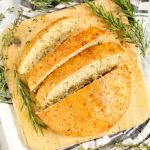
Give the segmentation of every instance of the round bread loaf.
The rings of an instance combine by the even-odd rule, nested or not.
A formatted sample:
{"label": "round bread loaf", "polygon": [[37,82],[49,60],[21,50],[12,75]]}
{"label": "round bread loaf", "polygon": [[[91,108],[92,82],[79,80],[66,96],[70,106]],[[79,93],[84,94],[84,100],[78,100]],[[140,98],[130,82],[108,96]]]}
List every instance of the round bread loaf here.
{"label": "round bread loaf", "polygon": [[78,91],[62,100],[55,104],[50,106],[46,109],[37,114],[52,130],[65,135],[74,136],[86,136],[97,135],[105,131],[108,131],[111,127],[115,125],[125,112],[130,102],[131,89],[130,80],[130,72],[125,64],[124,65],[106,74],[101,78],[96,80]]}

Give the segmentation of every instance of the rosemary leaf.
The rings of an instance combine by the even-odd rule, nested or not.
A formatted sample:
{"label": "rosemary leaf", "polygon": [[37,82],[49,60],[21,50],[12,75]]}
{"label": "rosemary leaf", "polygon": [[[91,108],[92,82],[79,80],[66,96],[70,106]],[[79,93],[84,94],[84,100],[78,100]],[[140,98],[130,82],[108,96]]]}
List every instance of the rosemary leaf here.
{"label": "rosemary leaf", "polygon": [[48,126],[43,122],[42,122],[34,112],[31,106],[31,103],[34,103],[34,99],[30,93],[29,89],[28,88],[21,78],[19,76],[17,72],[16,70],[15,73],[16,81],[17,85],[16,83],[17,89],[17,93],[19,96],[22,102],[21,110],[21,112],[25,105],[28,111],[29,117],[33,125],[36,132],[36,133],[40,132],[38,131],[41,130],[41,128],[45,128]]}
{"label": "rosemary leaf", "polygon": [[5,102],[5,101],[9,102],[11,97],[11,94],[9,92],[6,79],[6,68],[2,65],[0,65],[0,102]]}
{"label": "rosemary leaf", "polygon": [[12,6],[13,7],[9,7],[7,10],[7,12],[11,13],[15,11],[13,10],[16,9]]}
{"label": "rosemary leaf", "polygon": [[120,5],[120,7],[125,15],[128,17],[129,23],[133,23],[135,20],[135,13],[133,12],[135,12],[134,8],[131,4],[130,0],[113,0],[119,7]]}
{"label": "rosemary leaf", "polygon": [[[15,39],[15,34],[17,30],[18,26],[21,22],[21,18],[23,10],[20,8],[18,11],[18,16],[17,18],[12,25],[12,27],[8,29],[8,31],[7,33],[3,35],[2,40],[3,45],[2,46],[1,52],[2,58],[2,62],[3,64],[4,65],[0,66],[0,100],[2,96],[2,98],[6,98],[6,88],[8,92],[8,90],[6,78],[5,74],[6,72],[6,68],[7,68],[5,60],[7,59],[7,50],[14,42],[16,38]],[[17,93],[22,101],[21,112],[25,105],[28,111],[29,117],[34,127],[36,132],[38,133],[38,132],[41,128],[45,128],[47,127],[45,123],[41,121],[38,117],[34,112],[32,109],[31,104],[32,103],[34,103],[34,99],[33,98],[30,94],[28,87],[26,85],[19,76],[17,72],[15,71],[17,89]]]}
{"label": "rosemary leaf", "polygon": [[3,13],[0,13],[0,22],[2,22],[5,17]]}
{"label": "rosemary leaf", "polygon": [[146,50],[150,44],[150,41],[145,37],[145,33],[142,24],[139,23],[135,18],[134,9],[131,4],[129,0],[114,0],[115,3],[120,6],[122,10],[128,18],[129,20],[129,24],[126,24],[121,21],[120,18],[114,17],[112,13],[111,12],[106,10],[103,6],[95,2],[89,2],[89,0],[85,0],[85,1],[97,15],[98,16],[106,21],[110,26],[112,31],[116,31],[118,33],[118,37],[120,38],[124,38],[127,42],[131,42],[136,44],[137,48],[138,46],[140,50],[142,55],[145,56],[146,52]]}
{"label": "rosemary leaf", "polygon": [[[128,149],[133,150],[150,150],[150,146],[146,144],[123,144],[122,142],[116,141],[117,142],[113,144],[115,145],[113,145],[115,150],[124,150]],[[86,149],[81,146],[83,145],[78,145],[80,146],[76,149],[79,150],[99,150],[103,149],[103,146],[100,146],[96,148],[90,148]],[[108,149],[110,148],[105,148]]]}
{"label": "rosemary leaf", "polygon": [[111,24],[111,30],[113,31],[117,31],[119,35],[119,37],[121,37],[125,38],[130,42],[134,42],[135,38],[134,40],[134,36],[131,32],[130,26],[124,23],[118,18],[114,17],[112,13],[106,10],[103,6],[98,4],[97,2],[97,4],[94,2],[90,2],[86,0],[86,2],[99,17],[104,19],[110,26]]}
{"label": "rosemary leaf", "polygon": [[46,9],[54,7],[59,4],[62,3],[67,3],[72,1],[70,0],[25,0],[30,4],[31,4],[33,8],[36,8],[40,10]]}
{"label": "rosemary leaf", "polygon": [[147,40],[147,36],[146,38],[145,33],[143,26],[143,22],[141,23],[137,20],[136,20],[135,16],[135,12],[134,8],[131,3],[130,0],[113,0],[116,4],[120,6],[120,7],[124,13],[128,18],[129,22],[133,32],[134,32],[135,39],[136,41],[135,40],[136,45],[140,48],[142,55],[145,56],[146,52],[146,50],[150,44],[150,40]]}
{"label": "rosemary leaf", "polygon": [[22,14],[22,9],[19,9],[18,12],[18,16],[14,23],[13,22],[12,28],[9,28],[7,32],[3,35],[1,40],[2,40],[1,57],[0,61],[2,65],[0,67],[0,101],[2,102],[6,102],[10,101],[11,95],[10,95],[6,79],[6,71],[7,69],[6,62],[5,62],[8,56],[7,51],[8,47],[12,45],[15,39],[15,34],[17,30],[17,27],[20,21],[20,18]]}
{"label": "rosemary leaf", "polygon": [[[15,34],[17,30],[18,25],[20,21],[20,18],[22,14],[22,9],[19,9],[18,12],[18,16],[14,23],[12,24],[12,28],[9,28],[7,32],[3,35],[1,40],[2,42],[0,63],[1,63],[0,70],[0,101],[3,102],[11,103],[11,95],[9,91],[6,79],[6,73],[7,67],[6,62],[5,62],[8,56],[7,51],[8,47],[12,45],[15,39]],[[11,8],[9,9],[8,10],[8,11],[12,11],[12,8]]]}
{"label": "rosemary leaf", "polygon": [[124,144],[121,142],[116,142],[115,145],[116,148],[123,150],[129,149],[134,150],[145,150],[143,149],[147,150],[150,150],[150,146],[146,144]]}
{"label": "rosemary leaf", "polygon": [[2,49],[10,47],[13,43],[15,39],[15,34],[17,30],[18,25],[21,23],[21,19],[22,13],[23,12],[22,8],[19,8],[18,11],[18,17],[17,18],[12,25],[12,27],[8,29],[8,30],[3,36],[1,40],[2,40],[3,46],[2,44]]}

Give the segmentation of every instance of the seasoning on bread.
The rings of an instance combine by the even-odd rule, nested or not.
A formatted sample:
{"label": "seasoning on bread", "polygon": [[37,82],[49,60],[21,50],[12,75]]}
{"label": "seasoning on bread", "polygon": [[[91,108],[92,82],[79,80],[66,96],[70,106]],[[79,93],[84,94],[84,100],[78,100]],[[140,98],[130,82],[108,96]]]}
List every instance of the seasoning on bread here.
{"label": "seasoning on bread", "polygon": [[32,91],[36,90],[41,83],[45,80],[47,76],[71,58],[87,48],[93,45],[95,45],[104,40],[105,35],[105,31],[99,29],[95,27],[90,27],[88,28],[74,36],[71,37],[62,42],[62,44],[57,47],[54,51],[50,51],[46,56],[46,57],[41,60],[29,73],[27,77],[27,80],[29,88]]}
{"label": "seasoning on bread", "polygon": [[41,86],[37,93],[36,97],[40,104],[43,108],[46,106],[53,104],[73,93],[81,88],[90,82],[98,78],[104,73],[111,70],[114,67],[118,65],[121,60],[124,51],[120,45],[112,42],[108,42],[110,43],[103,43],[89,48],[83,51],[79,54],[69,60],[64,64],[58,68],[47,77],[47,78]]}
{"label": "seasoning on bread", "polygon": [[74,28],[76,23],[77,23],[78,19],[76,18],[67,17],[63,17],[55,21],[54,22],[43,29],[32,39],[28,45],[26,45],[24,50],[22,58],[20,64],[19,69],[19,73],[24,74],[22,73],[26,73],[34,67],[41,59],[43,57],[50,51],[54,49],[57,46],[65,39],[69,36]]}
{"label": "seasoning on bread", "polygon": [[59,133],[69,136],[86,136],[97,135],[105,131],[108,131],[111,127],[115,125],[125,112],[130,102],[131,89],[130,78],[130,73],[126,65],[124,65],[106,74],[101,78],[96,80],[73,94],[60,101],[55,104],[50,106],[43,111],[37,113],[40,118],[53,130]]}

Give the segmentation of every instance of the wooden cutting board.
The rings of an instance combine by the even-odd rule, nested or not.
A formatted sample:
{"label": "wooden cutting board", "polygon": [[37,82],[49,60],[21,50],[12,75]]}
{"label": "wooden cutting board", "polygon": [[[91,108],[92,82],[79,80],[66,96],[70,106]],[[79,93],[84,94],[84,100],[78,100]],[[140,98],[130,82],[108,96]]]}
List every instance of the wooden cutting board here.
{"label": "wooden cutting board", "polygon": [[[93,13],[89,7],[84,4],[77,6],[65,9],[55,12],[24,21],[20,24],[16,33],[16,37],[21,40],[21,44],[17,46],[18,45],[12,45],[8,50],[8,56],[7,65],[9,69],[7,73],[8,77],[8,82],[10,90],[13,96],[13,101],[16,114],[18,121],[20,125],[20,129],[22,133],[22,138],[28,147],[33,150],[54,150],[60,148],[66,147],[74,144],[93,139],[99,137],[103,135],[115,133],[129,128],[134,127],[142,123],[148,118],[150,113],[149,104],[149,97],[146,86],[145,81],[142,70],[139,64],[137,53],[137,49],[135,48],[133,44],[128,44],[118,40],[115,34],[110,33],[106,41],[115,41],[119,43],[125,48],[126,54],[130,61],[127,62],[131,72],[131,76],[132,90],[130,106],[124,115],[116,125],[108,131],[96,136],[92,137],[69,137],[58,134],[54,132],[50,129],[43,130],[43,135],[40,133],[37,135],[29,118],[28,113],[26,107],[21,112],[20,109],[22,104],[20,99],[17,94],[16,89],[16,82],[14,76],[14,70],[18,64],[22,55],[22,51],[27,42],[31,40],[40,30],[50,23],[59,18],[66,16],[71,16],[80,17],[82,21],[79,22],[79,30],[82,30],[87,27],[91,26],[95,26],[101,28],[108,28],[104,21],[99,18]],[[109,0],[99,0],[99,3],[103,4],[107,9],[112,11],[114,15],[119,15],[123,21],[127,21],[125,17],[123,17],[118,8]]]}

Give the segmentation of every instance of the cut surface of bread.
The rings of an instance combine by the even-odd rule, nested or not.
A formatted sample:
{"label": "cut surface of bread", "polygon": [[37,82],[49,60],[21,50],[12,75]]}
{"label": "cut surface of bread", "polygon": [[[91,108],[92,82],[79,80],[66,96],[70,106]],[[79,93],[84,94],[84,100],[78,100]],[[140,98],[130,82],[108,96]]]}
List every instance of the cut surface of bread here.
{"label": "cut surface of bread", "polygon": [[76,55],[87,48],[93,45],[97,45],[99,42],[103,41],[106,36],[104,35],[105,33],[106,32],[95,27],[90,27],[88,28],[74,36],[71,37],[67,39],[58,46],[54,51],[50,51],[46,56],[46,57],[39,62],[28,74],[27,79],[28,85],[30,90],[33,91],[37,89],[39,85],[43,82],[46,77],[57,68]]}
{"label": "cut surface of bread", "polygon": [[86,136],[97,135],[105,131],[108,131],[111,127],[115,125],[125,112],[130,102],[131,89],[130,80],[130,72],[127,67],[128,66],[124,65],[106,74],[101,78],[96,80],[73,94],[42,111],[36,114],[53,130],[59,133],[69,136]]}
{"label": "cut surface of bread", "polygon": [[49,75],[38,91],[36,97],[38,101],[43,108],[48,105],[52,104],[69,95],[95,79],[96,79],[104,73],[110,70],[114,67],[118,65],[121,60],[124,51],[119,44],[117,44],[113,42],[108,42],[110,43],[103,43],[89,48],[85,50],[79,54],[69,60],[64,64]]}
{"label": "cut surface of bread", "polygon": [[20,63],[19,70],[19,71],[21,74],[26,73],[34,67],[41,59],[44,56],[50,51],[52,50],[60,43],[69,36],[74,28],[76,23],[77,23],[78,19],[76,18],[63,17],[55,21],[54,22],[43,29],[35,36],[25,48],[23,54],[23,56]]}

